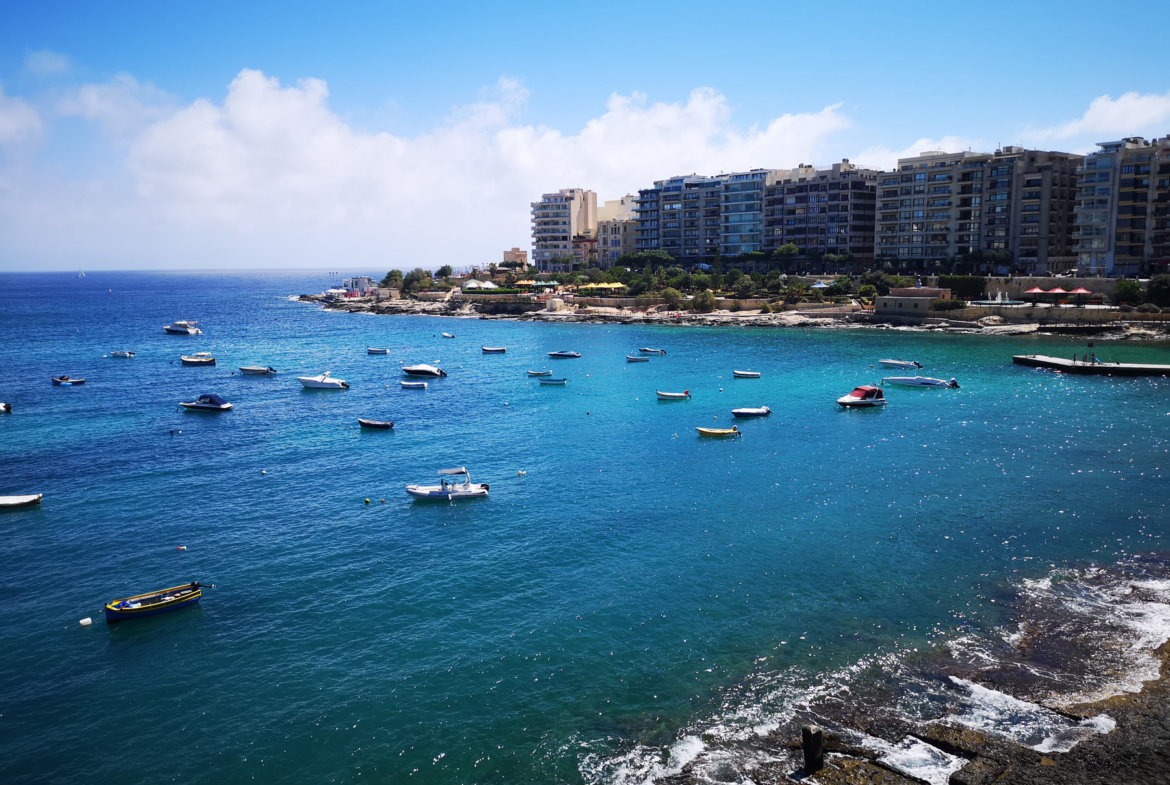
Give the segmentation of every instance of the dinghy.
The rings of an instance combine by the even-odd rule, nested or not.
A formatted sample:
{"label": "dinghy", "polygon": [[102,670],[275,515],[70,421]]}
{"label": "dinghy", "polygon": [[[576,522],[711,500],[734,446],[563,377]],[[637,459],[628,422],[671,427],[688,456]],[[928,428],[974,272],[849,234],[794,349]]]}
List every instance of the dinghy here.
{"label": "dinghy", "polygon": [[494,353],[506,353],[506,347],[492,347],[482,346],[481,349],[483,354]]}
{"label": "dinghy", "polygon": [[637,356],[631,355],[627,355],[626,359],[628,363],[649,362],[650,357]]}
{"label": "dinghy", "polygon": [[881,380],[883,384],[888,383],[901,386],[912,387],[937,387],[957,389],[959,385],[956,379],[945,380],[934,378],[918,376],[912,377],[886,377]]}
{"label": "dinghy", "polygon": [[9,509],[33,506],[41,503],[43,494],[36,494],[34,495],[0,496],[0,509]]}
{"label": "dinghy", "polygon": [[[454,469],[439,470],[438,474],[445,477],[440,484],[432,486],[410,485],[405,486],[406,493],[417,499],[450,500],[462,498],[479,498],[488,496],[489,485],[485,483],[479,484],[471,483],[469,474],[466,468],[462,467]],[[464,482],[453,481],[448,483],[445,476],[462,477]]]}
{"label": "dinghy", "polygon": [[576,352],[568,351],[557,351],[553,352],[549,352],[547,356],[559,359],[572,358],[580,358],[581,354]]}
{"label": "dinghy", "polygon": [[410,381],[404,381],[406,380],[400,382],[402,388],[409,389],[421,389],[425,390],[428,386],[428,382]]}
{"label": "dinghy", "polygon": [[193,366],[216,366],[216,358],[209,356],[189,356],[181,355],[180,357],[182,365]]}
{"label": "dinghy", "polygon": [[425,364],[419,364],[411,366],[406,366],[402,367],[402,371],[406,374],[412,376],[419,376],[436,378],[448,376],[446,372],[434,366]]}
{"label": "dinghy", "polygon": [[133,358],[136,354],[132,351],[110,351],[110,357],[115,358]]}
{"label": "dinghy", "polygon": [[367,354],[374,355],[385,355],[389,353],[389,348],[375,348],[366,346]]}
{"label": "dinghy", "polygon": [[13,406],[9,403],[4,403],[0,402],[0,413],[7,413],[11,412]]}
{"label": "dinghy", "polygon": [[226,401],[218,395],[214,394],[205,394],[198,397],[197,401],[191,402],[180,402],[180,405],[189,410],[202,411],[227,411],[232,409],[232,404]]}
{"label": "dinghy", "polygon": [[697,427],[696,429],[699,434],[703,436],[716,437],[734,436],[741,435],[736,425],[729,429],[718,429]]}
{"label": "dinghy", "polygon": [[565,385],[567,382],[567,378],[557,378],[543,377],[539,379],[540,385]]}
{"label": "dinghy", "polygon": [[681,393],[673,393],[660,391],[656,391],[657,398],[660,400],[687,400],[691,398],[688,390]]}
{"label": "dinghy", "polygon": [[59,386],[67,386],[84,385],[86,381],[84,378],[72,378],[66,375],[58,377],[51,377],[53,384]]}
{"label": "dinghy", "polygon": [[455,338],[455,335],[453,334],[448,333],[444,332],[443,334],[442,332],[442,337],[447,338]]}
{"label": "dinghy", "polygon": [[838,399],[836,403],[846,408],[871,408],[884,406],[887,402],[880,387],[868,385],[857,387],[849,394]]}
{"label": "dinghy", "polygon": [[192,583],[163,590],[121,599],[115,599],[105,606],[105,617],[108,624],[170,612],[199,602],[202,588],[214,588],[214,586],[206,586],[193,581]]}
{"label": "dinghy", "polygon": [[552,372],[549,370],[543,370],[537,371],[530,370],[526,373],[530,377],[544,377],[551,376]]}
{"label": "dinghy", "polygon": [[651,354],[664,355],[667,353],[665,349],[645,348],[642,348],[638,350],[645,354]]}
{"label": "dinghy", "polygon": [[358,421],[361,428],[369,429],[386,430],[392,429],[394,425],[394,421],[383,421],[358,418]]}
{"label": "dinghy", "polygon": [[733,416],[737,418],[745,418],[764,417],[770,415],[771,411],[769,407],[765,406],[754,408],[740,408],[732,410]]}
{"label": "dinghy", "polygon": [[297,377],[299,382],[306,388],[313,389],[348,389],[349,385],[344,380],[336,379],[330,377],[330,372],[327,371],[317,376],[311,377]]}
{"label": "dinghy", "polygon": [[922,369],[924,366],[916,361],[907,361],[896,359],[880,359],[879,362],[882,366],[903,369]]}
{"label": "dinghy", "polygon": [[761,376],[760,372],[745,371],[733,370],[733,374],[734,378],[760,378]]}
{"label": "dinghy", "polygon": [[277,373],[276,369],[271,367],[251,366],[246,366],[238,368],[242,374],[249,375],[271,375]]}

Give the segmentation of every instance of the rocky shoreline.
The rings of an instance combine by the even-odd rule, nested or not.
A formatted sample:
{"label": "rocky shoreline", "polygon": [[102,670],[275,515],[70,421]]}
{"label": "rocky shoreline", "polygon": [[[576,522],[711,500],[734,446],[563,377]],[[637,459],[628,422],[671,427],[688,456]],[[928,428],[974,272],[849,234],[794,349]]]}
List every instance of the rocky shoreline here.
{"label": "rocky shoreline", "polygon": [[826,315],[824,310],[811,312],[789,311],[774,313],[716,311],[712,313],[673,312],[651,308],[644,310],[608,308],[566,309],[558,311],[527,309],[508,303],[474,303],[463,301],[388,300],[377,302],[371,299],[329,301],[319,295],[299,295],[301,302],[320,304],[325,310],[383,315],[423,315],[453,318],[577,324],[629,324],[663,326],[712,327],[794,327],[836,329],[889,329],[906,331],[985,335],[1063,335],[1092,334],[1095,340],[1160,341],[1170,340],[1170,331],[1159,327],[1126,327],[1119,329],[1086,328],[1080,331],[1072,328],[1046,328],[1034,322],[1009,323],[997,316],[990,316],[975,322],[949,320],[944,317],[922,319],[918,322],[895,324],[868,311],[848,311],[841,309],[839,314]]}

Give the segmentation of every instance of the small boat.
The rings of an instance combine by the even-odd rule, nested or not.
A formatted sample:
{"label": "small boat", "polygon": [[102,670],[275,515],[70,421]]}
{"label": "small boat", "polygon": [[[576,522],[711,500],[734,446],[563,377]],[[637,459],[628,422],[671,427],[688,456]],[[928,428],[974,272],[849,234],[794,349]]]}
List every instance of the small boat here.
{"label": "small boat", "polygon": [[197,400],[193,402],[180,402],[180,405],[189,410],[206,411],[226,411],[231,410],[233,405],[216,394],[205,394],[199,396]]}
{"label": "small boat", "polygon": [[717,437],[734,436],[741,435],[736,425],[729,429],[721,429],[696,427],[696,431],[702,436]]}
{"label": "small boat", "polygon": [[857,387],[849,394],[838,399],[836,403],[847,408],[868,408],[884,406],[887,402],[880,387],[868,385]]}
{"label": "small boat", "polygon": [[212,357],[211,353],[206,351],[202,352],[197,352],[192,356],[203,358]]}
{"label": "small boat", "polygon": [[732,410],[732,414],[737,418],[745,418],[764,417],[771,414],[770,408],[765,406],[754,408],[740,408]]}
{"label": "small boat", "polygon": [[383,421],[358,418],[358,421],[361,428],[383,430],[387,430],[392,429],[394,425],[394,421]]}
{"label": "small boat", "polygon": [[557,351],[553,352],[549,352],[547,356],[554,358],[562,359],[569,358],[580,358],[581,354],[576,352],[568,351]]}
{"label": "small boat", "polygon": [[33,495],[0,496],[0,509],[9,509],[33,506],[41,503],[43,494],[35,494]]}
{"label": "small boat", "polygon": [[181,355],[180,357],[182,365],[195,366],[216,366],[216,361],[214,357],[206,356],[189,356]]}
{"label": "small boat", "polygon": [[551,370],[543,370],[537,371],[530,370],[526,373],[530,377],[544,377],[551,376],[552,373]]}
{"label": "small boat", "polygon": [[366,347],[367,354],[374,355],[385,355],[389,353],[389,348],[380,348]]}
{"label": "small boat", "polygon": [[132,358],[136,355],[133,351],[112,351],[108,354],[113,358]]}
{"label": "small boat", "polygon": [[453,334],[448,333],[444,332],[443,334],[442,332],[442,337],[447,338],[455,338],[455,335]]}
{"label": "small boat", "polygon": [[488,495],[489,485],[485,483],[481,484],[472,484],[467,469],[461,467],[455,469],[439,470],[439,475],[448,476],[463,477],[463,483],[453,481],[448,483],[446,479],[441,480],[440,485],[430,486],[408,485],[404,488],[408,494],[417,499],[441,499],[450,500],[460,498],[473,498],[484,497]]}
{"label": "small boat", "polygon": [[121,599],[115,599],[105,606],[106,623],[111,624],[126,620],[148,617],[176,610],[199,602],[202,588],[212,588],[193,581],[192,583],[163,590]]}
{"label": "small boat", "polygon": [[567,382],[567,378],[559,378],[543,377],[538,380],[541,385],[565,385]]}
{"label": "small boat", "polygon": [[681,393],[673,393],[660,391],[656,391],[657,398],[660,400],[687,400],[691,398],[689,390],[686,390]]}
{"label": "small boat", "polygon": [[402,371],[406,374],[412,376],[420,376],[437,378],[447,376],[446,372],[434,366],[425,364],[418,364],[411,366],[403,366]]}
{"label": "small boat", "polygon": [[645,354],[651,354],[664,355],[667,353],[665,349],[645,348],[642,348],[638,350]]}
{"label": "small boat", "polygon": [[331,372],[327,371],[317,376],[311,377],[297,377],[299,382],[306,388],[315,389],[348,389],[349,385],[343,380],[333,378],[329,377]]}
{"label": "small boat", "polygon": [[184,320],[175,322],[170,325],[162,327],[167,334],[185,335],[198,335],[203,333],[197,326],[197,321]]}
{"label": "small boat", "polygon": [[761,374],[759,372],[745,371],[733,370],[733,378],[761,378]]}
{"label": "small boat", "polygon": [[881,380],[883,384],[888,383],[901,386],[912,387],[938,387],[958,389],[959,385],[956,379],[945,380],[927,377],[917,376],[912,377],[886,377]]}
{"label": "small boat", "polygon": [[59,386],[67,386],[84,385],[86,381],[84,378],[72,378],[67,375],[65,375],[58,377],[51,377],[53,384]]}
{"label": "small boat", "polygon": [[428,385],[428,382],[410,381],[404,381],[406,380],[400,382],[402,388],[409,389],[427,389]]}
{"label": "small boat", "polygon": [[482,353],[506,353],[506,347],[493,347],[481,346]]}
{"label": "small boat", "polygon": [[277,373],[276,369],[271,367],[253,366],[246,366],[238,368],[242,374],[249,375],[271,375]]}
{"label": "small boat", "polygon": [[6,403],[0,402],[0,413],[8,413],[12,411],[12,406],[10,403]]}
{"label": "small boat", "polygon": [[627,355],[626,358],[627,362],[631,363],[644,362],[649,362],[650,357]]}
{"label": "small boat", "polygon": [[916,361],[907,361],[896,359],[880,359],[879,363],[886,367],[904,369],[922,369],[924,366]]}

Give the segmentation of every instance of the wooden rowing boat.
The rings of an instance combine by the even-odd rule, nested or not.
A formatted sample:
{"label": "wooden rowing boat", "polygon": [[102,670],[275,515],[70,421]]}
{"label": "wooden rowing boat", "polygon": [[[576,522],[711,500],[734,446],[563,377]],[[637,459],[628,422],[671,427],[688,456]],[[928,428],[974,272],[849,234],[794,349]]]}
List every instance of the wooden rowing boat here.
{"label": "wooden rowing boat", "polygon": [[740,434],[737,427],[735,426],[729,429],[724,429],[704,428],[700,427],[696,428],[699,434],[703,436],[715,437],[736,436]]}
{"label": "wooden rowing boat", "polygon": [[393,428],[394,422],[392,421],[382,421],[358,418],[359,425],[363,428],[370,429],[388,430]]}
{"label": "wooden rowing boat", "polygon": [[113,600],[105,606],[106,623],[111,624],[126,620],[149,617],[176,610],[199,602],[201,595],[201,589],[207,587],[197,582],[192,583],[149,593]]}

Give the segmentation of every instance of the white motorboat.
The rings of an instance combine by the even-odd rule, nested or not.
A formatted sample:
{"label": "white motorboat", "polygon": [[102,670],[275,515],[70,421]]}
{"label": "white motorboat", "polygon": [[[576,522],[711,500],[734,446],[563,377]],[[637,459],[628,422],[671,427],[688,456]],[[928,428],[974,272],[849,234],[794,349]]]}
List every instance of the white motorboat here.
{"label": "white motorboat", "polygon": [[177,321],[171,324],[163,327],[164,331],[169,334],[184,335],[197,335],[202,334],[202,330],[198,329],[196,321],[182,320],[184,321]]}
{"label": "white motorboat", "polygon": [[667,353],[665,349],[647,348],[640,348],[639,351],[645,354],[651,354],[664,355]]}
{"label": "white motorboat", "polygon": [[389,353],[389,348],[375,348],[366,346],[367,354],[374,355],[385,355]]}
{"label": "white motorboat", "polygon": [[309,377],[297,377],[299,382],[306,388],[315,389],[348,389],[349,385],[343,380],[331,378],[329,370],[317,376]]}
{"label": "white motorboat", "polygon": [[418,364],[411,366],[403,366],[402,371],[406,374],[412,376],[419,376],[436,378],[448,376],[446,372],[434,366],[426,364]]}
{"label": "white motorboat", "polygon": [[945,380],[927,377],[917,376],[912,377],[887,377],[882,379],[883,384],[888,383],[901,386],[912,387],[937,387],[957,389],[959,385],[956,379]]}
{"label": "white motorboat", "polygon": [[12,406],[10,403],[6,403],[0,402],[0,413],[8,413],[12,411]]}
{"label": "white motorboat", "polygon": [[572,358],[580,358],[581,354],[576,352],[563,350],[561,351],[549,352],[547,356],[559,359]]}
{"label": "white motorboat", "polygon": [[886,367],[904,369],[922,369],[924,366],[916,361],[908,361],[896,359],[880,359],[879,363]]}
{"label": "white motorboat", "polygon": [[541,385],[566,385],[567,381],[567,378],[559,378],[543,377],[538,380]]}
{"label": "white motorboat", "polygon": [[761,374],[759,372],[745,371],[733,370],[733,378],[761,378]]}
{"label": "white motorboat", "polygon": [[884,406],[887,402],[880,387],[872,386],[859,386],[849,394],[838,399],[837,403],[843,407],[850,408],[868,408]]}
{"label": "white motorboat", "polygon": [[216,366],[216,360],[214,357],[206,356],[189,356],[181,355],[180,357],[182,365],[195,366]]}
{"label": "white motorboat", "polygon": [[216,394],[205,394],[199,396],[196,402],[180,402],[180,405],[189,410],[206,411],[226,411],[231,410],[233,405]]}
{"label": "white motorboat", "polygon": [[428,382],[408,381],[405,380],[400,382],[402,388],[407,389],[421,389],[425,390],[428,386]]}
{"label": "white motorboat", "polygon": [[632,355],[626,355],[626,359],[628,363],[649,362],[650,358],[649,357]]}
{"label": "white motorboat", "polygon": [[110,351],[110,357],[115,358],[133,358],[136,354],[132,351]]}
{"label": "white motorboat", "polygon": [[506,347],[493,347],[481,346],[482,353],[506,353]]}
{"label": "white motorboat", "polygon": [[754,408],[740,408],[732,410],[732,414],[737,418],[745,418],[762,417],[770,415],[771,411],[769,407],[765,406]]}
{"label": "white motorboat", "polygon": [[0,496],[0,509],[5,509],[25,507],[40,504],[44,494],[34,494],[35,495]]}
{"label": "white motorboat", "polygon": [[275,368],[258,366],[245,366],[239,368],[242,374],[249,375],[271,375],[277,372]]}
{"label": "white motorboat", "polygon": [[447,338],[455,338],[455,335],[453,334],[448,333],[444,332],[443,334],[442,332],[442,337]]}
{"label": "white motorboat", "polygon": [[681,393],[675,393],[659,391],[656,391],[657,398],[660,400],[687,400],[691,398],[689,390],[687,390]]}
{"label": "white motorboat", "polygon": [[[485,483],[477,484],[471,483],[469,474],[466,468],[460,467],[455,469],[439,470],[438,474],[444,477],[439,485],[426,486],[416,485],[408,485],[404,487],[408,494],[417,499],[450,500],[464,498],[476,498],[488,496],[489,485]],[[449,482],[445,479],[448,475],[457,478],[462,477],[462,482],[455,480]]]}
{"label": "white motorboat", "polygon": [[544,377],[551,376],[552,373],[551,370],[542,370],[538,371],[528,370],[526,374],[530,377]]}

